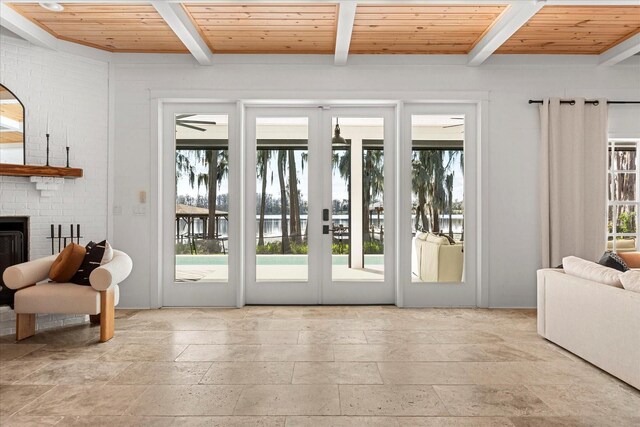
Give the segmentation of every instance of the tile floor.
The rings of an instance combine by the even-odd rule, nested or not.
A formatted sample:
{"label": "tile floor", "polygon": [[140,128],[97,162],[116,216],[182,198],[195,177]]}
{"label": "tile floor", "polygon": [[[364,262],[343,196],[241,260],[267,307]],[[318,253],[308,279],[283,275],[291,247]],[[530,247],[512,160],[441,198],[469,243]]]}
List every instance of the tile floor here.
{"label": "tile floor", "polygon": [[46,425],[189,426],[590,426],[640,426],[640,392],[537,336],[534,310],[400,309],[393,307],[259,307],[236,309],[117,310],[116,335],[109,343],[99,344],[97,326],[81,325],[43,332],[16,345],[10,336],[0,338],[0,424],[4,426]]}

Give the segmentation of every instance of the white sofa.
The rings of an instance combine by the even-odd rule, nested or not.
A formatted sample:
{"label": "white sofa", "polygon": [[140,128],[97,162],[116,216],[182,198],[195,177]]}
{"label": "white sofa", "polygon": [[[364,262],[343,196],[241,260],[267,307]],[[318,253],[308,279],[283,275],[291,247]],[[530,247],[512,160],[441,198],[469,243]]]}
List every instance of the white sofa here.
{"label": "white sofa", "polygon": [[105,342],[113,337],[115,308],[119,301],[119,283],[128,277],[132,269],[132,261],[128,255],[123,252],[114,250],[112,260],[91,272],[89,279],[91,287],[70,283],[40,283],[47,280],[51,266],[57,255],[42,258],[9,267],[3,272],[3,279],[7,287],[18,290],[15,294],[14,309],[16,316],[16,337],[18,341],[34,335],[36,314],[90,314],[91,323],[100,323],[100,341]]}
{"label": "white sofa", "polygon": [[446,237],[439,236],[429,233],[419,233],[413,238],[412,245],[412,272],[424,282],[462,282],[464,260],[463,245],[459,243],[451,245]]}
{"label": "white sofa", "polygon": [[537,282],[538,334],[615,376],[636,388],[640,389],[640,293],[606,285],[566,274],[560,269],[544,269],[537,272]]}

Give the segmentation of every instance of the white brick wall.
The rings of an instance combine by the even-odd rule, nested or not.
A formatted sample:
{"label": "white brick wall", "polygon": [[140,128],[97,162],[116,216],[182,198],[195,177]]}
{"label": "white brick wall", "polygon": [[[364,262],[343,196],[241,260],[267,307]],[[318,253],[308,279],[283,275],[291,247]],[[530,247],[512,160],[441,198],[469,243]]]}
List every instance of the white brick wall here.
{"label": "white brick wall", "polygon": [[[22,100],[26,110],[26,159],[29,164],[45,164],[45,140],[47,113],[51,122],[50,165],[65,166],[65,129],[69,131],[70,165],[84,169],[84,177],[76,180],[67,179],[62,187],[50,197],[43,197],[27,177],[0,177],[0,216],[30,216],[30,259],[50,255],[51,244],[46,238],[50,232],[50,224],[63,224],[63,232],[69,233],[69,224],[80,223],[83,241],[105,239],[107,234],[107,181],[108,103],[108,63],[52,51],[34,46],[25,41],[0,33],[0,82],[13,91]],[[38,329],[81,321],[86,317],[74,316],[45,316],[38,317]],[[13,313],[6,307],[0,307],[0,335],[14,332]]]}

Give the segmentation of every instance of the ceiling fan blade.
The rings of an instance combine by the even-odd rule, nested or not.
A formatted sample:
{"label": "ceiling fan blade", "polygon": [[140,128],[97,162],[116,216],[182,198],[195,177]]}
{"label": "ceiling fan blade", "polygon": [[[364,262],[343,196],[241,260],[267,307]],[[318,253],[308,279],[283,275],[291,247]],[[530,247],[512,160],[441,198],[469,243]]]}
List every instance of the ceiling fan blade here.
{"label": "ceiling fan blade", "polygon": [[443,128],[450,128],[455,127],[464,126],[464,124],[457,124],[453,125],[443,126]]}
{"label": "ceiling fan blade", "polygon": [[176,120],[180,122],[180,123],[197,124],[216,125],[216,122],[210,121],[191,120]]}
{"label": "ceiling fan blade", "polygon": [[176,119],[179,120],[190,117],[196,116],[196,114],[180,114],[176,116]]}
{"label": "ceiling fan blade", "polygon": [[179,121],[176,122],[177,126],[181,126],[203,132],[207,131],[206,130],[206,129],[190,125],[182,123]]}

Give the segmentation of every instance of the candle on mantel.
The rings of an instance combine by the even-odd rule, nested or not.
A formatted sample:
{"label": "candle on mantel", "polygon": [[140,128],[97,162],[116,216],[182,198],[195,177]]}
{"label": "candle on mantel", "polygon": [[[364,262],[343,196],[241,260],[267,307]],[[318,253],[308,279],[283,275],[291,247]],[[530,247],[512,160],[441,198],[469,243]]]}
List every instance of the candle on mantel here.
{"label": "candle on mantel", "polygon": [[50,120],[49,113],[47,113],[47,119],[46,134],[50,134]]}

